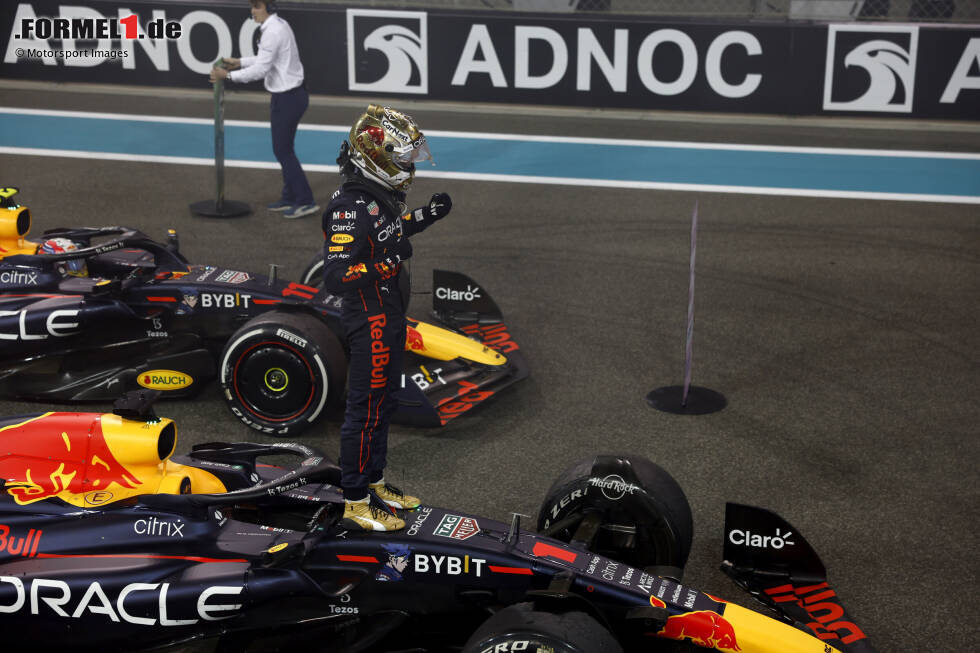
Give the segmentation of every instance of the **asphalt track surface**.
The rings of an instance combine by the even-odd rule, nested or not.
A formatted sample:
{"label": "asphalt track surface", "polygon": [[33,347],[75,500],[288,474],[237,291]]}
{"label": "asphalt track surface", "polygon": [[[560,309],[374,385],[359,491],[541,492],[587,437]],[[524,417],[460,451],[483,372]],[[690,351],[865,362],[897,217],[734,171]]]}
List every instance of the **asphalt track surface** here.
{"label": "asphalt track surface", "polygon": [[[974,204],[881,201],[699,193],[418,178],[411,198],[420,203],[436,190],[451,193],[453,214],[415,239],[413,315],[423,318],[429,307],[430,270],[439,267],[467,272],[495,297],[531,365],[531,377],[442,429],[392,428],[387,477],[428,502],[508,521],[511,510],[533,516],[554,476],[569,463],[600,452],[643,454],[669,470],[685,489],[694,514],[695,536],[684,584],[764,611],[719,571],[726,500],[765,506],[783,515],[816,547],[844,604],[880,651],[974,651],[980,634],[974,608],[978,579],[978,363],[980,359],[980,209]],[[126,224],[161,238],[174,226],[189,260],[266,273],[268,263],[279,263],[282,276],[296,278],[322,241],[318,217],[290,222],[260,209],[242,219],[218,220],[193,217],[187,206],[214,195],[213,173],[204,167],[2,154],[0,185],[18,185],[35,218],[34,234],[55,226]],[[980,129],[962,125],[802,120],[718,120],[708,117],[508,110],[402,102],[426,129],[790,145],[980,152]],[[210,94],[164,93],[156,97],[29,85],[5,94],[4,106],[208,117],[212,111]],[[709,415],[678,415],[652,409],[644,399],[652,389],[681,384],[684,366],[691,212],[699,205],[693,383],[724,394],[728,407]],[[196,400],[162,403],[157,411],[178,421],[181,452],[200,441],[262,438],[236,422],[213,385]],[[226,197],[261,207],[278,196],[278,171],[229,168]],[[361,104],[317,97],[303,122],[343,125],[357,117]],[[229,97],[227,119],[266,119],[264,97],[243,93]],[[336,454],[339,424],[331,422],[304,440]],[[312,173],[309,179],[322,206],[339,181],[335,173]],[[0,401],[3,414],[65,407]],[[701,650],[670,643],[663,650]]]}

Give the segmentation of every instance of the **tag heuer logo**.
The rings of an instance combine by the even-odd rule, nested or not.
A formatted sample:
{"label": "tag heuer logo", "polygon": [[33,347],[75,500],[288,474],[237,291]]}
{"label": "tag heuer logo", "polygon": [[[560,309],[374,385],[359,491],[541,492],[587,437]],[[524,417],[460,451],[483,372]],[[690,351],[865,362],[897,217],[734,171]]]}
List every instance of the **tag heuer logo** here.
{"label": "tag heuer logo", "polygon": [[828,25],[828,34],[823,109],[830,111],[861,111],[910,113],[913,107],[918,35],[918,26],[862,25]]}
{"label": "tag heuer logo", "polygon": [[478,522],[472,518],[445,514],[433,532],[433,535],[451,538],[461,540],[465,540],[479,532]]}
{"label": "tag heuer logo", "polygon": [[427,36],[427,12],[347,9],[348,90],[392,93],[428,94]]}

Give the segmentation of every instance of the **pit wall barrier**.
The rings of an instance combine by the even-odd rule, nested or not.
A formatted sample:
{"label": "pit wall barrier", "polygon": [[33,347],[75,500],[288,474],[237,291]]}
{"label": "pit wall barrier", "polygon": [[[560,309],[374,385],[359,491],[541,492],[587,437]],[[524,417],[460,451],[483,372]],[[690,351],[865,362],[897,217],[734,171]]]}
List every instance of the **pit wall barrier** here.
{"label": "pit wall barrier", "polygon": [[[885,118],[980,120],[980,25],[938,25],[854,22],[697,21],[621,15],[392,9],[329,5],[280,3],[280,14],[293,27],[306,71],[306,83],[310,93],[365,98],[407,98],[445,101],[804,116],[875,116]],[[244,2],[82,2],[46,1],[0,3],[3,59],[0,78],[154,86],[208,88],[207,72],[217,57],[254,55],[259,31]],[[262,88],[258,83],[240,88]]]}

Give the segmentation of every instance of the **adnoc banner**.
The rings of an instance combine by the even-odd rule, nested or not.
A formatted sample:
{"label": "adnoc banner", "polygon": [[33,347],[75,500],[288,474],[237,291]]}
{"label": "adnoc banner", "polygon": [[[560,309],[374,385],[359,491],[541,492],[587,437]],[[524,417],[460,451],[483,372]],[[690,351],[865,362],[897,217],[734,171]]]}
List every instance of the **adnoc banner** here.
{"label": "adnoc banner", "polygon": [[[939,26],[857,23],[695,23],[616,15],[411,10],[280,3],[280,13],[293,27],[306,71],[306,84],[312,93],[380,98],[407,97],[456,101],[799,115],[850,115],[977,120],[980,116],[980,26]],[[3,59],[0,76],[10,78],[208,88],[207,72],[218,57],[254,55],[259,32],[244,0],[221,3],[146,1],[117,2],[40,0],[1,3]]]}

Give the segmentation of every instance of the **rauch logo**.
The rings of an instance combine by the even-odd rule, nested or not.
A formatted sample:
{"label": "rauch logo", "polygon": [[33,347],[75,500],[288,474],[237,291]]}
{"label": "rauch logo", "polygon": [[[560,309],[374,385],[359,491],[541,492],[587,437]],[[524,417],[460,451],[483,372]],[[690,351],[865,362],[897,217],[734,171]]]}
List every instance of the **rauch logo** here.
{"label": "rauch logo", "polygon": [[185,388],[189,386],[193,383],[193,378],[189,375],[181,372],[169,370],[152,370],[139,374],[138,381],[139,385],[145,388],[156,390],[173,390]]}

